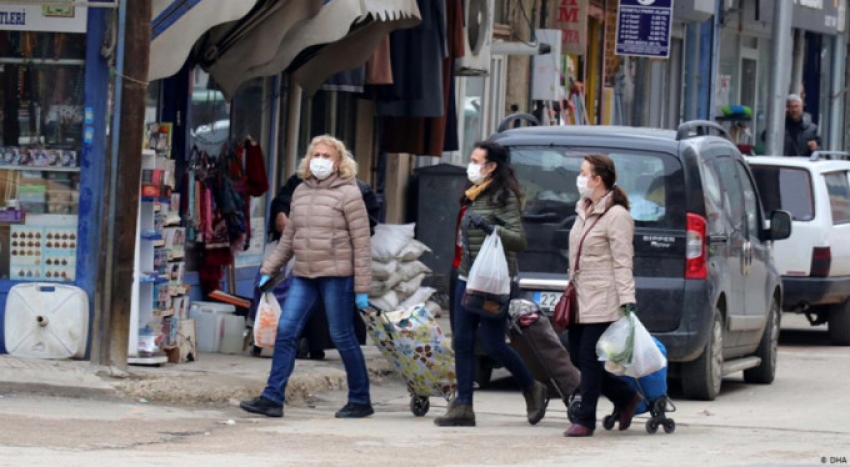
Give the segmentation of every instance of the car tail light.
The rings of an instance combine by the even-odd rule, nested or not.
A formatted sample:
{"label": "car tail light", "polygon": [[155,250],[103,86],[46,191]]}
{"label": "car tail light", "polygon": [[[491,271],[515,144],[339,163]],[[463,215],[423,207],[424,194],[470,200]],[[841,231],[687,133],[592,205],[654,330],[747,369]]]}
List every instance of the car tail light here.
{"label": "car tail light", "polygon": [[831,262],[831,251],[830,247],[815,247],[812,252],[812,256],[810,272],[810,277],[828,277],[830,272]]}
{"label": "car tail light", "polygon": [[687,213],[687,220],[686,249],[686,258],[685,279],[707,279],[707,253],[706,242],[707,222],[705,218],[697,214]]}

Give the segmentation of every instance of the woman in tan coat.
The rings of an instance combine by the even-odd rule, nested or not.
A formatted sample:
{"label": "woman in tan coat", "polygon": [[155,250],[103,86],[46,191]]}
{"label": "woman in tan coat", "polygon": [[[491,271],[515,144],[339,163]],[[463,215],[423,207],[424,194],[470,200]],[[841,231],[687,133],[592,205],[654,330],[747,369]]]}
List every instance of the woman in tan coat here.
{"label": "woman in tan coat", "polygon": [[570,437],[592,436],[595,428],[597,404],[600,394],[604,394],[620,411],[619,427],[622,431],[629,427],[635,409],[642,398],[622,380],[607,372],[596,354],[596,345],[603,332],[613,323],[635,307],[635,287],[633,275],[633,246],[634,222],[630,215],[628,198],[623,190],[616,185],[616,168],[610,157],[599,153],[585,156],[576,185],[581,196],[577,206],[577,219],[571,231],[569,241],[571,280],[576,289],[578,300],[578,312],[575,323],[569,326],[568,333],[571,359],[581,372],[580,396],[581,402],[573,417],[573,423],[564,434]]}
{"label": "woman in tan coat", "polygon": [[293,192],[289,217],[277,247],[261,267],[260,287],[269,280],[270,275],[277,273],[294,257],[293,281],[282,310],[277,332],[271,370],[266,389],[260,397],[239,404],[245,411],[281,418],[286,384],[294,368],[298,338],[316,301],[322,299],[327,315],[331,337],[343,360],[349,386],[348,403],[336,414],[336,418],[362,418],[373,414],[370,398],[368,377],[364,357],[355,334],[351,311],[355,303],[361,309],[368,306],[368,292],[371,286],[371,245],[369,219],[362,195],[356,183],[357,166],[342,142],[328,135],[314,138],[299,169],[299,176],[304,180]]}

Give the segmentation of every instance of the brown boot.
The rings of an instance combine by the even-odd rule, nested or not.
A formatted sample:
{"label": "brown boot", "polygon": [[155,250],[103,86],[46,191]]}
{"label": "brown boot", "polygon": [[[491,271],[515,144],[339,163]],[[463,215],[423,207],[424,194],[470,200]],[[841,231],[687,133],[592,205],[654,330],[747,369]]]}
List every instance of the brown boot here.
{"label": "brown boot", "polygon": [[539,382],[535,382],[534,386],[523,391],[527,407],[527,418],[530,424],[534,425],[544,418],[549,400],[548,397],[548,391],[546,385]]}
{"label": "brown boot", "polygon": [[476,425],[474,413],[472,405],[453,402],[452,403],[444,416],[435,418],[434,423],[436,426],[447,427],[473,427]]}

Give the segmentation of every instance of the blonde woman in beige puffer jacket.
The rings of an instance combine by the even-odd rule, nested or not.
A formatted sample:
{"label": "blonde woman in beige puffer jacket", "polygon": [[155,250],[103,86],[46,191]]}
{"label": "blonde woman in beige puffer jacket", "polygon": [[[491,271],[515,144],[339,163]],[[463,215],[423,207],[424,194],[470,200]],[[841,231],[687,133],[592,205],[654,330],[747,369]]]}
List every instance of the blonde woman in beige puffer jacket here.
{"label": "blonde woman in beige puffer jacket", "polygon": [[342,358],[347,375],[349,391],[347,404],[335,414],[337,418],[362,418],[373,414],[370,398],[368,377],[364,357],[355,334],[351,311],[355,304],[362,309],[368,306],[368,293],[371,283],[371,240],[368,214],[356,181],[357,166],[342,142],[328,135],[313,138],[298,173],[303,180],[293,194],[289,219],[277,247],[261,267],[260,287],[294,258],[293,281],[284,304],[277,332],[271,370],[266,389],[260,397],[239,404],[245,411],[281,418],[286,384],[293,370],[297,349],[297,340],[315,302],[322,299],[327,315],[331,337]]}

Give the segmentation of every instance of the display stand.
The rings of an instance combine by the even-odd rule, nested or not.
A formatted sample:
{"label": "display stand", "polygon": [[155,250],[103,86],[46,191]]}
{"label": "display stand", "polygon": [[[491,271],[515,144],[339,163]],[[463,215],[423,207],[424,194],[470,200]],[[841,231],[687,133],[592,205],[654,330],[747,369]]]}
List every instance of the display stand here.
{"label": "display stand", "polygon": [[132,299],[128,363],[138,365],[157,365],[168,362],[166,352],[178,346],[179,319],[186,316],[188,308],[187,287],[183,284],[185,231],[180,225],[180,217],[176,212],[179,208],[179,195],[171,193],[174,174],[173,161],[159,151],[150,149],[142,151],[142,175],[139,208]]}

